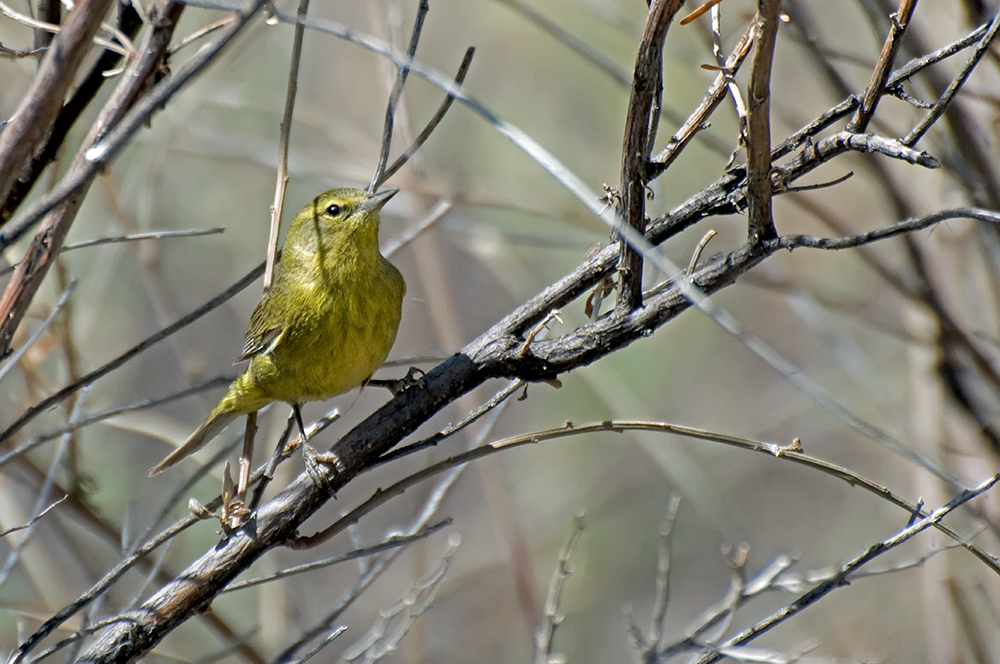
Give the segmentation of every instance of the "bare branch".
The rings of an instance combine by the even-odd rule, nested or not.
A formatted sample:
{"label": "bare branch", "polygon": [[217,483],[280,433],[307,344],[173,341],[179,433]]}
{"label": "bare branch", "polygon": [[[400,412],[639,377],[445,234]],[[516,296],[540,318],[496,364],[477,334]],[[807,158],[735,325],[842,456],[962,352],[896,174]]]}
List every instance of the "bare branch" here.
{"label": "bare branch", "polygon": [[[277,178],[274,200],[271,207],[271,217],[263,283],[264,293],[272,287],[278,252],[278,241],[285,194],[288,182],[287,167],[291,126],[298,86],[298,77],[305,29],[300,21],[294,26],[292,49],[283,114],[279,132],[279,140]],[[297,16],[300,20],[308,14],[309,0],[300,0],[297,11]]]}
{"label": "bare branch", "polygon": [[535,635],[535,664],[555,664],[564,660],[553,652],[553,638],[556,630],[564,617],[559,609],[563,588],[572,571],[570,564],[573,552],[579,542],[586,527],[585,516],[581,510],[574,518],[572,529],[559,553],[557,566],[551,577],[542,612],[543,620]]}
{"label": "bare branch", "polygon": [[891,25],[869,84],[854,116],[845,129],[853,133],[862,132],[866,130],[872,119],[879,101],[886,91],[886,83],[889,77],[897,53],[917,3],[916,0],[900,0],[899,8],[896,14],[891,17]]}
{"label": "bare branch", "polygon": [[779,21],[780,0],[758,0],[758,26],[750,80],[747,123],[748,156],[747,169],[747,196],[749,204],[748,232],[749,244],[753,246],[777,236],[772,213],[771,146],[770,114],[771,94],[770,85],[772,64]]}
{"label": "bare branch", "polygon": [[[388,177],[383,177],[391,145],[394,124],[395,110],[398,105],[410,70],[408,66],[404,65],[399,67],[395,83],[386,106],[381,149],[379,157],[368,191],[375,192],[380,183],[385,181]],[[426,15],[429,10],[429,0],[420,0],[412,29],[410,42],[407,51],[407,57],[412,60],[416,52]]]}
{"label": "bare branch", "polygon": [[[662,53],[667,31],[673,18],[684,2],[676,0],[654,0],[650,5],[636,60],[623,141],[620,192],[624,222],[641,234],[646,230],[645,204],[646,185],[650,178],[647,169],[659,119],[657,112],[662,91]],[[642,254],[623,242],[619,262],[619,285],[616,306],[617,313],[623,314],[640,306],[642,291]]]}
{"label": "bare branch", "polygon": [[892,536],[873,545],[847,562],[840,566],[835,577],[824,582],[805,593],[792,603],[735,636],[717,648],[710,649],[697,660],[697,664],[710,664],[722,658],[728,649],[737,647],[749,642],[800,612],[834,590],[847,584],[855,571],[930,527],[939,523],[946,516],[968,501],[985,493],[1000,481],[1000,473],[988,479],[973,489],[962,491],[950,501],[930,514]]}

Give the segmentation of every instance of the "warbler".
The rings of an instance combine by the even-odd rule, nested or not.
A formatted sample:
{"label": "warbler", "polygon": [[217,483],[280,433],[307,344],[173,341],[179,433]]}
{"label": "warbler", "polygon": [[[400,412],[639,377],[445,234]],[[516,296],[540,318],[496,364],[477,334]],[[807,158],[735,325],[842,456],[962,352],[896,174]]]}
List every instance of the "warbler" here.
{"label": "warbler", "polygon": [[398,190],[392,188],[376,194],[357,189],[333,189],[314,198],[292,221],[283,247],[276,280],[257,305],[249,321],[243,351],[237,362],[249,360],[249,364],[212,411],[188,440],[148,472],[153,477],[200,449],[239,416],[255,412],[270,402],[284,401],[296,409],[305,402],[326,400],[365,384],[386,358],[396,338],[406,286],[401,273],[379,252],[378,235],[380,210]]}

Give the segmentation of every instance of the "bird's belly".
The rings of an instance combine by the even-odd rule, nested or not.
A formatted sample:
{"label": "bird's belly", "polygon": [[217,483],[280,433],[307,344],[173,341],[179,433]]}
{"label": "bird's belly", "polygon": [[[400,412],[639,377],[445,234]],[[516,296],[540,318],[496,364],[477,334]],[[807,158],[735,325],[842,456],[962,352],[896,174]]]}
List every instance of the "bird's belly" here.
{"label": "bird's belly", "polygon": [[270,351],[257,356],[252,360],[250,370],[256,374],[256,382],[269,399],[292,403],[326,400],[362,385],[384,361],[394,340],[398,323],[381,317],[363,316],[357,311],[349,312],[330,310],[306,324],[300,324],[287,331],[285,338]]}

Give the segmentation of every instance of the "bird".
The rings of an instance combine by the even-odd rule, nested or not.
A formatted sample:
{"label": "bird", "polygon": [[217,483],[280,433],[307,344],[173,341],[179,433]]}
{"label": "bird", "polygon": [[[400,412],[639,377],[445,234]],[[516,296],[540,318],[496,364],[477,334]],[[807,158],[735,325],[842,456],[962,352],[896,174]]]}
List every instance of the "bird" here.
{"label": "bird", "polygon": [[202,448],[240,415],[254,413],[272,401],[291,404],[301,430],[300,405],[310,401],[323,401],[363,386],[385,360],[397,337],[406,285],[401,272],[382,255],[378,243],[380,209],[399,191],[391,188],[375,194],[361,189],[333,189],[313,198],[292,221],[280,257],[277,276],[252,313],[245,336],[244,348],[237,362],[250,361],[208,416],[183,444],[149,470],[149,477],[159,474]]}

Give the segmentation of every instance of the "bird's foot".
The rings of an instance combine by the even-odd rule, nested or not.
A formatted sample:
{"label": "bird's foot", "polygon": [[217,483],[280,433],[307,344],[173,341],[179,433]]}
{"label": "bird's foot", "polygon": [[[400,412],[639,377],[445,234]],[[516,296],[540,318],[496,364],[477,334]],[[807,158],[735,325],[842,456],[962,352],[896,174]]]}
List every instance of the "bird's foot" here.
{"label": "bird's foot", "polygon": [[368,382],[369,385],[384,387],[389,390],[392,395],[395,396],[412,387],[424,384],[422,380],[426,372],[416,367],[410,367],[405,376],[400,379],[373,379]]}
{"label": "bird's foot", "polygon": [[303,444],[302,453],[306,471],[310,476],[313,483],[336,498],[336,493],[328,478],[328,472],[320,466],[326,466],[332,469],[335,475],[343,472],[343,465],[339,457],[332,452],[321,453],[309,444]]}

